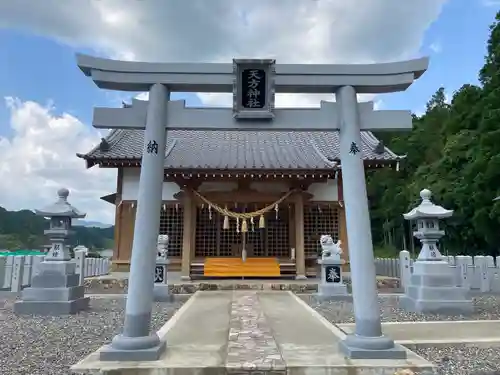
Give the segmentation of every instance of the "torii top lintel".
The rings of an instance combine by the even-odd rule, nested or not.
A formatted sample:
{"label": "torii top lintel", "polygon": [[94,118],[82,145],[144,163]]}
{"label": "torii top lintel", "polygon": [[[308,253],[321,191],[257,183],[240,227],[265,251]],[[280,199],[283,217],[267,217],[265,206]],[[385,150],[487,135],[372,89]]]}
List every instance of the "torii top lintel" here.
{"label": "torii top lintel", "polygon": [[[85,75],[91,77],[98,87],[105,89],[136,92],[147,91],[154,83],[161,83],[167,85],[172,92],[233,92],[233,65],[229,63],[154,63],[122,61],[98,58],[77,53],[77,62],[79,67]],[[428,69],[429,58],[425,58],[390,63],[341,65],[325,64],[276,64],[275,89],[276,93],[322,93],[329,94],[335,92],[341,86],[354,86],[357,93],[384,93],[404,91]]]}

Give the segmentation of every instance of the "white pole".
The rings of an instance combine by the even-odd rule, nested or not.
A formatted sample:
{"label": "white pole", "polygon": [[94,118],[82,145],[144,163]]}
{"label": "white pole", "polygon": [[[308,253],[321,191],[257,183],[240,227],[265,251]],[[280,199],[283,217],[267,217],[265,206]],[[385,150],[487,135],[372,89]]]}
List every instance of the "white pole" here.
{"label": "white pole", "polygon": [[340,153],[343,178],[342,179],[344,196],[347,232],[349,243],[351,277],[354,313],[355,319],[355,331],[353,335],[348,335],[341,345],[342,350],[351,358],[374,358],[370,353],[394,348],[394,343],[390,338],[383,337],[377,291],[375,265],[365,176],[357,98],[355,89],[351,86],[343,86],[336,92],[336,99],[340,106]]}
{"label": "white pole", "polygon": [[[164,167],[166,140],[166,111],[169,92],[163,84],[154,84],[150,89],[145,131],[144,136],[144,145],[138,193],[137,211],[135,223],[130,272],[123,333],[114,338],[111,345],[115,351],[101,353],[101,358],[119,358],[128,359],[126,351],[145,350],[150,350],[152,358],[160,355],[161,347],[158,335],[154,333],[150,334],[151,319],[153,303],[154,275],[156,260],[156,252],[162,197],[162,190],[164,178]],[[115,352],[121,350],[121,355]]]}

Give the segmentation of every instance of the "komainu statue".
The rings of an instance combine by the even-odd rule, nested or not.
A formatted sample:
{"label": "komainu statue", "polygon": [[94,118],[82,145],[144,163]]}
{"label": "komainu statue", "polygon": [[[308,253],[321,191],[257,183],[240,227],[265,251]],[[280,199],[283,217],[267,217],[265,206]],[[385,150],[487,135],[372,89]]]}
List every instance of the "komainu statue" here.
{"label": "komainu statue", "polygon": [[168,251],[169,237],[168,235],[160,235],[158,236],[157,245],[157,257],[160,258],[164,258],[166,259],[168,255]]}
{"label": "komainu statue", "polygon": [[322,251],[322,259],[326,258],[327,257],[332,257],[339,258],[339,260],[342,253],[341,245],[341,241],[334,242],[332,236],[328,235],[321,235],[320,239],[320,243]]}

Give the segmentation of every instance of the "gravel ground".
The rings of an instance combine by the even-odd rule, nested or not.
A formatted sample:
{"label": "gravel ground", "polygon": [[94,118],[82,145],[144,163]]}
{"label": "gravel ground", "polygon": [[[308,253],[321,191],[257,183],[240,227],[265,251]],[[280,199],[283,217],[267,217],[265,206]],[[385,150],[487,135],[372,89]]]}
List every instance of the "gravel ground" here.
{"label": "gravel ground", "polygon": [[[121,332],[123,325],[125,302],[124,298],[113,299],[109,298],[91,299],[91,310],[73,316],[59,317],[18,317],[12,313],[12,306],[15,298],[0,296],[0,375],[70,375],[69,367],[111,340],[113,336]],[[172,303],[155,303],[153,310],[152,329],[157,330],[180,308],[187,297]]]}
{"label": "gravel ground", "polygon": [[[437,365],[437,375],[500,375],[500,348],[488,348],[465,345],[454,345],[447,347],[416,349],[416,353]],[[446,321],[469,320],[495,320],[500,319],[500,296],[480,296],[474,297],[475,313],[470,316],[452,316],[432,314],[422,314],[410,313],[398,308],[398,296],[379,296],[379,304],[383,322],[424,321]],[[315,300],[313,296],[304,295],[300,296],[312,307],[332,323],[354,323],[352,303],[343,301],[330,302],[326,301],[320,302]]]}
{"label": "gravel ground", "polygon": [[418,349],[413,351],[419,355],[433,363],[437,366],[436,375],[500,375],[500,350],[497,348],[483,348],[471,346],[459,345],[446,347]]}
{"label": "gravel ground", "polygon": [[[398,307],[398,296],[380,296],[379,299],[382,321],[387,322],[420,321],[445,321],[468,320],[495,320],[500,319],[500,296],[478,296],[474,298],[475,311],[473,315],[465,316],[452,316],[433,314],[424,314],[410,313],[403,310]],[[354,322],[352,303],[344,301],[329,301],[319,302],[312,296],[304,295],[300,297],[321,314],[328,320],[333,323],[350,323]]]}

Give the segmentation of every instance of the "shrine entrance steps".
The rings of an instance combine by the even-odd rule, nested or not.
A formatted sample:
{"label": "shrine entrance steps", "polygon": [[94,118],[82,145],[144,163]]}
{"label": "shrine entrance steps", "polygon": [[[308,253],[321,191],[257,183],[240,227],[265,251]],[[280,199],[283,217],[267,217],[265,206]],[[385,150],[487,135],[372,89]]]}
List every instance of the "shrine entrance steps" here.
{"label": "shrine entrance steps", "polygon": [[267,278],[294,278],[296,272],[295,263],[291,262],[283,262],[274,257],[253,257],[247,258],[244,262],[241,257],[207,257],[204,261],[200,262],[191,263],[191,279],[212,278],[258,278],[262,279]]}
{"label": "shrine entrance steps", "polygon": [[345,337],[345,333],[327,321],[292,292],[247,291],[212,291],[195,293],[182,307],[158,332],[160,339],[166,341],[168,347],[160,360],[151,362],[101,362],[97,351],[71,368],[74,373],[98,373],[104,375],[135,374],[161,375],[174,374],[190,375],[239,374],[281,375],[292,374],[371,374],[392,375],[399,369],[410,369],[419,373],[432,369],[434,365],[408,350],[406,360],[347,360],[338,348],[339,342]]}

